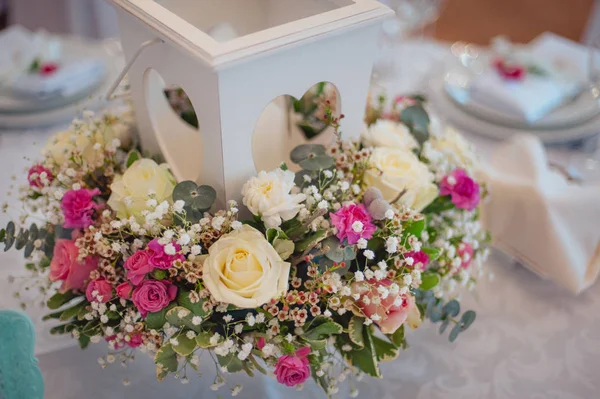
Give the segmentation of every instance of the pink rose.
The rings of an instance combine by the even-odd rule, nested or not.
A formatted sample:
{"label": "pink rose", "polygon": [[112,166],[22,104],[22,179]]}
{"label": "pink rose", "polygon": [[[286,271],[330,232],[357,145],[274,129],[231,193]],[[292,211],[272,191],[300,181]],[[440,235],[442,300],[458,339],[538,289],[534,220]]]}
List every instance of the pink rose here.
{"label": "pink rose", "polygon": [[133,286],[130,282],[124,282],[122,283],[116,287],[116,291],[117,295],[118,296],[123,299],[130,299],[132,294]]}
{"label": "pink rose", "polygon": [[501,58],[496,58],[492,63],[493,66],[502,78],[505,80],[522,81],[525,77],[527,72],[524,66],[515,63],[511,63]]}
{"label": "pink rose", "polygon": [[63,197],[61,203],[61,207],[65,219],[64,228],[86,228],[93,224],[92,216],[98,207],[100,206],[93,201],[93,196],[101,194],[100,189],[96,188],[92,190],[87,189],[71,190],[66,192]]}
{"label": "pink rose", "polygon": [[127,271],[127,277],[132,283],[136,285],[140,284],[147,274],[151,272],[155,268],[150,262],[151,255],[146,251],[142,250],[138,250],[124,262],[124,267]]}
{"label": "pink rose", "polygon": [[423,251],[410,251],[403,254],[405,260],[408,258],[412,258],[413,260],[412,266],[407,264],[408,267],[413,268],[417,268],[422,271],[426,268],[430,260],[428,254]]}
{"label": "pink rose", "polygon": [[278,382],[287,386],[292,387],[305,382],[310,376],[310,369],[309,362],[306,356],[311,353],[309,346],[296,350],[295,355],[285,355],[278,358],[274,371]]}
{"label": "pink rose", "polygon": [[461,268],[466,268],[470,266],[472,259],[472,258],[474,251],[473,247],[469,243],[461,242],[458,247],[457,253],[462,260]]}
{"label": "pink rose", "polygon": [[[395,294],[389,293],[386,298],[382,298],[378,290],[380,286],[387,287],[391,286],[392,281],[387,279],[378,281],[373,279],[366,282],[356,282],[352,284],[352,294],[358,293],[362,295],[356,303],[368,319],[377,314],[378,319],[373,321],[379,326],[382,333],[387,334],[393,334],[407,319],[411,311],[416,308],[414,297],[406,294]],[[376,297],[380,299],[379,304],[374,304],[372,299]],[[365,304],[364,297],[368,298],[368,304]]]}
{"label": "pink rose", "polygon": [[65,239],[58,239],[55,245],[52,260],[50,266],[49,279],[52,281],[63,281],[60,291],[62,293],[72,290],[82,291],[85,287],[85,281],[89,278],[90,272],[96,269],[98,264],[98,259],[95,257],[86,257],[83,262],[78,262],[77,258],[78,254],[78,249],[73,241]]}
{"label": "pink rose", "polygon": [[[51,182],[54,178],[50,170],[39,164],[38,164],[31,167],[28,172],[28,179],[30,187],[35,187],[40,188],[45,186],[44,181]],[[43,173],[45,173],[45,179],[41,178]]]}
{"label": "pink rose", "polygon": [[89,302],[99,302],[104,303],[110,301],[112,298],[112,287],[110,283],[103,278],[99,278],[91,281],[88,285],[86,291],[86,297]]}
{"label": "pink rose", "polygon": [[131,340],[127,341],[128,346],[134,348],[139,347],[143,342],[143,335],[140,333],[132,333],[134,334],[130,334],[130,339]]}
{"label": "pink rose", "polygon": [[154,239],[148,243],[148,251],[150,255],[150,263],[155,267],[161,269],[167,269],[171,268],[176,260],[184,261],[185,257],[179,253],[181,249],[180,245],[175,242],[166,245],[168,246],[171,245],[174,249],[174,254],[168,254],[164,251],[166,246],[164,246],[158,242],[158,239]]}
{"label": "pink rose", "polygon": [[450,195],[453,203],[457,208],[469,210],[469,211],[475,209],[479,203],[480,199],[480,187],[472,178],[468,176],[465,170],[461,169],[456,169],[448,175],[444,177],[440,183],[440,195],[445,196]]}
{"label": "pink rose", "polygon": [[165,281],[145,280],[133,290],[132,300],[144,319],[148,313],[157,312],[168,306],[171,301],[174,300],[177,294],[177,287],[174,285]]}
{"label": "pink rose", "polygon": [[360,238],[369,239],[371,238],[376,229],[375,225],[372,222],[372,218],[363,204],[351,204],[339,209],[336,213],[330,213],[331,222],[337,229],[337,238],[341,241],[347,239],[348,244],[356,244]]}

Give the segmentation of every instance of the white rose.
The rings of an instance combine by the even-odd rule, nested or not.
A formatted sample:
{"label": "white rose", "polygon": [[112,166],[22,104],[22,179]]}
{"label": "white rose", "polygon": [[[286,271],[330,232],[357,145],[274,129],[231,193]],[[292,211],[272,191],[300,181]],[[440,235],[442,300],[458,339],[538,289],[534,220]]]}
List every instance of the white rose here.
{"label": "white rose", "polygon": [[383,195],[384,199],[390,201],[394,199],[406,188],[407,192],[400,198],[399,203],[418,211],[422,210],[438,196],[439,189],[434,183],[434,177],[425,164],[411,151],[394,148],[379,147],[374,149],[369,159],[370,168],[365,174],[364,180],[367,186],[379,188]]}
{"label": "white rose", "polygon": [[63,131],[65,132],[60,132],[51,137],[46,145],[42,150],[42,154],[59,165],[63,165],[69,162],[69,160],[75,149],[74,138],[74,133],[69,131]]}
{"label": "white rose", "polygon": [[175,184],[175,180],[168,168],[166,164],[159,165],[154,161],[150,159],[141,159],[134,162],[125,172],[122,176],[116,176],[111,186],[112,193],[108,201],[108,205],[117,212],[118,218],[127,218],[133,215],[140,223],[145,220],[140,213],[147,208],[147,202],[150,197],[149,192],[155,193],[154,197],[159,204],[165,200],[170,201]]}
{"label": "white rose", "polygon": [[219,238],[209,249],[203,265],[203,280],[206,287],[217,301],[234,305],[240,308],[256,308],[266,303],[272,299],[283,295],[287,292],[290,267],[290,263],[282,261],[280,256],[259,231],[245,224],[243,227]]}
{"label": "white rose", "polygon": [[283,221],[289,220],[296,216],[300,209],[304,207],[302,203],[307,197],[303,194],[290,194],[291,190],[295,186],[294,182],[295,174],[290,171],[285,171],[279,168],[269,172],[261,171],[257,176],[252,178],[242,187],[243,203],[255,216],[260,216],[267,227],[272,228],[280,226]]}
{"label": "white rose", "polygon": [[373,124],[363,130],[363,140],[367,146],[380,147],[390,147],[410,150],[418,148],[418,143],[407,127],[404,124],[389,120],[379,119]]}
{"label": "white rose", "polygon": [[451,163],[466,169],[478,168],[478,162],[474,148],[471,143],[467,140],[454,128],[448,127],[444,129],[440,129],[440,133],[430,138],[431,148],[444,154],[451,162]]}

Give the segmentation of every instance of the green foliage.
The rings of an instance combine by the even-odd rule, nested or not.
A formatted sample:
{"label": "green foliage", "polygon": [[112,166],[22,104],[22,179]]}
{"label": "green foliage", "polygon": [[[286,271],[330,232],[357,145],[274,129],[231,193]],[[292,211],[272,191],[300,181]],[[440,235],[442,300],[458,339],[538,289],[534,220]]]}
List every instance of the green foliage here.
{"label": "green foliage", "polygon": [[195,315],[199,316],[203,318],[207,318],[211,312],[203,309],[203,306],[206,300],[201,298],[198,302],[192,303],[190,299],[190,291],[180,290],[178,296],[177,301],[179,305],[191,311]]}
{"label": "green foliage", "polygon": [[181,328],[186,327],[198,333],[201,329],[200,324],[196,325],[192,322],[193,317],[195,316],[193,312],[186,308],[181,306],[176,306],[167,311],[165,317],[166,321],[173,326]]}
{"label": "green foliage", "polygon": [[304,334],[303,337],[308,340],[320,340],[325,339],[333,335],[337,335],[343,333],[343,327],[339,324],[327,318],[323,317],[316,317],[312,323],[308,324],[308,328]]}
{"label": "green foliage", "polygon": [[329,251],[324,255],[329,259],[337,263],[354,260],[356,258],[356,254],[354,246],[348,246],[344,245],[335,237],[328,237],[323,241],[323,245],[328,247]]}
{"label": "green foliage", "polygon": [[425,290],[425,291],[433,289],[434,287],[438,285],[441,279],[438,273],[432,272],[427,271],[427,272],[422,273],[421,277],[422,283],[421,281],[420,289]]}
{"label": "green foliage", "polygon": [[230,354],[226,356],[216,356],[220,366],[227,367],[228,373],[233,373],[241,371],[244,367],[243,366],[243,362],[238,358],[236,354]]}
{"label": "green foliage", "polygon": [[393,334],[389,334],[388,337],[392,343],[393,343],[398,347],[404,347],[405,345],[405,336],[404,325],[401,325]]}
{"label": "green foliage", "polygon": [[302,168],[308,171],[316,171],[331,168],[335,163],[334,158],[328,155],[325,147],[319,144],[302,144],[293,149],[290,155],[291,160]]}
{"label": "green foliage", "polygon": [[173,303],[168,306],[157,312],[148,313],[145,319],[146,326],[150,329],[159,329],[165,324],[166,318],[166,314],[172,307],[177,306]]}
{"label": "green foliage", "polygon": [[424,214],[438,214],[444,211],[452,209],[455,207],[451,200],[450,196],[439,196],[421,212]]}
{"label": "green foliage", "polygon": [[142,156],[139,151],[135,150],[131,150],[128,154],[127,156],[126,163],[126,167],[128,168],[136,161],[142,158]]}
{"label": "green foliage", "polygon": [[211,333],[205,331],[201,331],[201,332],[197,334],[196,338],[195,338],[197,346],[204,349],[209,348],[215,346],[210,343],[210,339],[212,335]]}
{"label": "green foliage", "polygon": [[70,301],[76,297],[77,295],[71,291],[68,291],[64,293],[57,293],[55,294],[48,300],[47,305],[49,309],[54,310],[58,309],[62,306]]}
{"label": "green foliage", "polygon": [[421,144],[428,140],[429,136],[429,129],[430,119],[428,114],[421,103],[409,106],[402,110],[400,117],[402,122],[407,125],[415,139]]}
{"label": "green foliage", "polygon": [[315,231],[315,233],[311,234],[300,240],[295,243],[295,251],[301,253],[305,251],[310,247],[314,245],[319,242],[325,238],[327,234],[327,230],[323,229]]}
{"label": "green foliage", "polygon": [[343,352],[344,356],[349,364],[365,373],[366,374],[377,378],[381,378],[381,375],[377,359],[377,355],[370,328],[363,328],[363,338],[364,344],[362,348],[354,349],[348,352]]}
{"label": "green foliage", "polygon": [[183,181],[175,186],[172,196],[174,201],[182,200],[185,204],[184,209],[186,212],[186,221],[195,222],[199,220],[203,217],[203,213],[210,209],[216,199],[216,191],[211,187],[207,185],[197,186],[195,182],[191,181]]}
{"label": "green foliage", "polygon": [[191,354],[196,348],[196,342],[195,338],[188,338],[187,334],[190,330],[183,329],[180,333],[176,335],[177,345],[171,344],[174,351],[178,354],[182,356],[187,356]]}
{"label": "green foliage", "polygon": [[355,345],[361,348],[364,347],[363,331],[364,329],[364,318],[357,316],[352,316],[349,322],[348,327],[348,333],[350,341]]}
{"label": "green foliage", "polygon": [[155,356],[154,361],[156,365],[156,370],[157,378],[160,382],[167,376],[169,372],[176,372],[178,368],[177,354],[174,350],[171,344],[165,344],[158,350]]}
{"label": "green foliage", "polygon": [[460,333],[468,329],[476,319],[476,313],[471,310],[464,312],[461,318],[457,320],[456,318],[461,312],[460,303],[454,299],[444,303],[443,300],[434,296],[432,291],[424,291],[420,289],[415,292],[415,297],[418,307],[424,310],[425,317],[429,319],[434,323],[441,322],[440,329],[440,334],[444,333],[449,325],[454,324],[449,336],[450,343],[455,341]]}
{"label": "green foliage", "polygon": [[383,362],[390,361],[396,359],[399,354],[398,347],[392,343],[384,340],[375,336],[372,336],[373,345],[375,352],[376,357],[379,362]]}

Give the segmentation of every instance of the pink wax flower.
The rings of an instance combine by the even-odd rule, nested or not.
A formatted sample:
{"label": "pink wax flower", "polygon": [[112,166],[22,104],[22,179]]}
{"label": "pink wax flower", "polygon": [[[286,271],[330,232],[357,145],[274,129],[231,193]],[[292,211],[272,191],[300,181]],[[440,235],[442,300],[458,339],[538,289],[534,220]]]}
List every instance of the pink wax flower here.
{"label": "pink wax flower", "polygon": [[110,344],[112,344],[112,349],[116,350],[120,349],[125,346],[123,342],[119,340],[117,336],[115,335],[110,335],[112,336],[105,337],[105,341],[106,341]]}
{"label": "pink wax flower", "polygon": [[48,76],[52,75],[59,69],[59,65],[57,63],[51,62],[46,62],[41,65],[39,69],[39,74],[43,76]]}
{"label": "pink wax flower", "polygon": [[128,346],[134,348],[139,347],[143,342],[143,335],[140,333],[132,333],[134,334],[130,334],[130,340],[126,341]]}
{"label": "pink wax flower", "polygon": [[63,197],[61,203],[61,207],[65,219],[64,228],[86,228],[93,224],[92,216],[99,206],[93,200],[93,196],[101,194],[100,189],[96,188],[92,190],[87,189],[71,190],[66,192]]}
{"label": "pink wax flower", "polygon": [[526,74],[526,68],[522,65],[510,62],[501,58],[497,58],[493,61],[492,65],[503,79],[509,81],[521,81],[525,78]]}
{"label": "pink wax flower", "polygon": [[116,287],[116,295],[123,299],[130,299],[133,289],[133,285],[128,282],[124,282],[122,283]]}
{"label": "pink wax flower", "polygon": [[53,176],[50,170],[39,164],[38,164],[31,167],[28,172],[28,181],[30,186],[40,188],[45,185],[42,178],[42,174],[45,173],[45,179],[48,183],[52,181],[54,177]]}
{"label": "pink wax flower", "polygon": [[[418,312],[416,306],[414,297],[407,294],[391,294],[390,292],[386,298],[382,298],[381,294],[378,290],[380,286],[387,287],[391,286],[392,281],[387,279],[378,281],[373,279],[366,282],[356,282],[352,284],[352,294],[360,293],[361,297],[356,303],[368,319],[377,314],[378,320],[373,321],[379,326],[382,333],[387,334],[392,334],[410,317],[412,313]],[[375,297],[379,298],[379,304],[372,303]],[[366,305],[363,298],[369,298]]]}
{"label": "pink wax flower", "polygon": [[62,285],[60,289],[61,293],[72,290],[81,291],[85,289],[85,281],[89,278],[90,272],[96,269],[98,265],[98,259],[95,257],[87,257],[81,262],[77,261],[78,249],[73,241],[65,239],[58,239],[55,245],[52,259],[50,266],[49,279],[52,281],[63,281]]}
{"label": "pink wax flower", "polygon": [[89,302],[99,302],[103,303],[107,302],[112,299],[112,286],[106,279],[102,278],[97,279],[93,280],[88,284],[86,291],[86,297]]}
{"label": "pink wax flower", "polygon": [[406,265],[411,268],[417,268],[422,271],[426,268],[430,260],[428,254],[423,251],[410,251],[403,254],[405,260],[412,257],[413,261],[412,265]]}
{"label": "pink wax flower", "polygon": [[177,286],[165,281],[145,280],[133,290],[132,300],[144,319],[149,312],[157,312],[168,306],[170,302],[174,300],[177,294]]}
{"label": "pink wax flower", "polygon": [[461,268],[467,268],[470,266],[474,252],[474,250],[470,243],[462,242],[458,245],[457,253],[462,260]]}
{"label": "pink wax flower", "polygon": [[363,238],[367,240],[371,238],[376,229],[375,225],[372,222],[372,218],[363,204],[352,204],[344,206],[334,213],[330,213],[331,222],[337,229],[337,238],[341,241],[347,239],[348,244],[352,245],[357,243],[359,239]]}
{"label": "pink wax flower", "polygon": [[310,347],[305,347],[297,350],[294,355],[285,355],[278,358],[274,372],[278,382],[287,386],[292,387],[305,382],[310,376],[310,369],[309,362],[307,358],[311,351]]}
{"label": "pink wax flower", "polygon": [[440,183],[440,195],[445,196],[450,195],[452,202],[457,208],[469,210],[469,211],[475,209],[479,203],[480,199],[480,186],[462,169],[456,169],[442,179]]}
{"label": "pink wax flower", "polygon": [[[166,245],[161,245],[156,238],[149,242],[148,247],[148,251],[150,255],[150,263],[155,267],[161,269],[167,269],[171,268],[176,260],[184,261],[185,257],[179,253],[181,249],[180,245],[175,242],[170,243]],[[174,250],[172,254],[168,254],[166,250],[167,246],[172,246]]]}
{"label": "pink wax flower", "polygon": [[142,250],[138,250],[124,262],[124,267],[127,271],[127,277],[134,285],[139,285],[148,273],[152,272],[154,266],[150,262],[151,254],[147,251]]}

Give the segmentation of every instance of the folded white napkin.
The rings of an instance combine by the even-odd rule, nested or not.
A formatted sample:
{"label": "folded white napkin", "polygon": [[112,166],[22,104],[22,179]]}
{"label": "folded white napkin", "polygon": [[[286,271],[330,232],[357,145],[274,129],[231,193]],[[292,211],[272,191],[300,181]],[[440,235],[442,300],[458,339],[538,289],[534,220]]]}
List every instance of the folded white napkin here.
{"label": "folded white napkin", "polygon": [[[69,96],[94,86],[102,80],[106,73],[106,66],[103,60],[87,58],[63,50],[63,44],[60,38],[49,35],[42,31],[34,33],[20,26],[14,26],[0,33],[0,86],[12,95],[37,100],[42,100],[59,95],[64,96]],[[29,71],[29,67],[36,59],[44,63],[52,62],[58,65],[58,69],[54,73],[45,75]]]}
{"label": "folded white napkin", "polygon": [[541,276],[549,279],[577,295],[597,280],[600,270],[600,186],[583,186],[571,183],[560,173],[550,169],[544,149],[539,139],[532,135],[513,137],[494,152],[490,161],[482,167],[492,197],[482,207],[482,221],[493,237],[493,246],[515,258]]}
{"label": "folded white napkin", "polygon": [[[506,80],[492,67],[475,77],[472,83],[471,96],[474,101],[502,111],[521,118],[526,122],[533,123],[578,93],[586,79],[587,63],[587,50],[584,46],[552,34],[544,34],[537,38],[524,49],[513,49],[513,55],[518,62],[527,65],[536,65],[549,73],[545,76],[541,76],[531,73],[527,73],[523,81],[514,81]],[[560,63],[560,67],[555,66],[556,62]]]}

